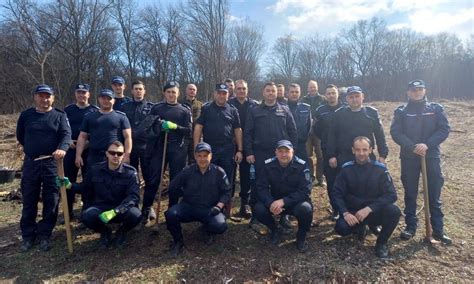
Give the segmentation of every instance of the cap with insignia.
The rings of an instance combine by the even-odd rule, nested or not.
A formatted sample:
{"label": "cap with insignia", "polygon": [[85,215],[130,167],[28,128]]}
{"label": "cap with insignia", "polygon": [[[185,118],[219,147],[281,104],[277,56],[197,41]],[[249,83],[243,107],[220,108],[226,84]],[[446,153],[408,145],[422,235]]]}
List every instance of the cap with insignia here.
{"label": "cap with insignia", "polygon": [[112,90],[108,89],[102,89],[99,94],[99,96],[107,96],[113,99],[114,97],[115,99],[115,96]]}
{"label": "cap with insignia", "polygon": [[408,89],[425,88],[425,82],[422,80],[414,80],[410,82],[409,81],[408,88]]}
{"label": "cap with insignia", "polygon": [[197,153],[199,152],[206,151],[210,153],[212,153],[212,149],[210,145],[204,142],[201,142],[197,144],[195,148],[195,152]]}
{"label": "cap with insignia", "polygon": [[123,77],[119,76],[114,76],[112,79],[112,84],[125,84],[125,81]]}
{"label": "cap with insignia", "polygon": [[279,142],[278,140],[276,147],[277,149],[283,147],[287,148],[288,149],[293,149],[293,146],[291,142],[287,140],[280,140]]}
{"label": "cap with insignia", "polygon": [[81,84],[77,84],[75,88],[75,91],[81,91],[88,92],[90,88],[91,87],[87,84],[85,84],[79,83]]}
{"label": "cap with insignia", "polygon": [[41,84],[41,85],[36,86],[34,93],[37,94],[42,93],[46,93],[52,95],[54,95],[54,93],[53,89],[49,86],[45,84]]}
{"label": "cap with insignia", "polygon": [[349,95],[353,93],[363,93],[363,91],[361,87],[357,86],[351,86],[347,88],[347,90],[346,94]]}
{"label": "cap with insignia", "polygon": [[178,82],[174,81],[171,81],[167,82],[163,88],[164,93],[167,89],[177,87],[175,88],[179,88],[180,86]]}
{"label": "cap with insignia", "polygon": [[218,83],[220,84],[216,84],[216,86],[215,90],[218,92],[227,92],[227,93],[229,92],[228,87],[227,85],[223,83]]}

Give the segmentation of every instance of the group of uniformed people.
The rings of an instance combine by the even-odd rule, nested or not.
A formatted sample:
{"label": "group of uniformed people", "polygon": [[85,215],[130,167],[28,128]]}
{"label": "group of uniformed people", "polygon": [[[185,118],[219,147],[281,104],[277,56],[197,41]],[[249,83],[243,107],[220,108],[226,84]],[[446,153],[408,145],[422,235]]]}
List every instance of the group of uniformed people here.
{"label": "group of uniformed people", "polygon": [[[74,218],[72,207],[76,193],[82,195],[83,206],[80,221],[89,228],[101,234],[100,245],[107,248],[112,242],[112,233],[107,223],[114,222],[122,224],[115,235],[115,245],[122,248],[126,243],[126,235],[131,229],[158,217],[152,206],[163,177],[163,166],[169,168],[169,206],[165,214],[167,227],[173,238],[172,255],[180,254],[184,245],[181,223],[199,221],[207,243],[213,243],[214,235],[225,232],[234,194],[234,181],[238,168],[240,179],[240,217],[250,218],[250,225],[265,224],[270,231],[272,243],[278,245],[291,215],[297,219],[296,248],[302,252],[307,251],[306,235],[312,225],[313,215],[311,192],[314,185],[326,186],[337,233],[341,235],[355,234],[363,241],[368,229],[378,236],[375,249],[377,257],[388,257],[388,240],[398,223],[401,212],[395,204],[397,195],[385,163],[388,149],[378,110],[363,104],[365,92],[358,86],[347,88],[346,102],[340,101],[338,87],[332,84],[326,87],[324,96],[319,94],[317,81],[308,82],[308,94],[301,99],[301,86],[291,83],[287,97],[283,87],[271,82],[264,84],[261,103],[249,98],[246,80],[228,81],[216,85],[213,101],[204,104],[197,99],[197,85],[187,84],[185,97],[180,97],[179,83],[170,81],[163,87],[164,100],[156,104],[147,101],[145,85],[140,80],[132,83],[132,98],[124,97],[125,79],[117,76],[112,78],[112,89],[101,89],[98,98],[99,108],[89,103],[89,84],[78,84],[75,89],[75,102],[62,111],[52,107],[55,98],[53,89],[46,85],[38,85],[34,92],[34,106],[21,113],[17,127],[17,137],[25,152],[21,188],[24,197],[21,222],[22,240],[21,250],[28,251],[38,238],[40,250],[49,250],[51,234],[58,215],[59,186],[67,187],[70,217]],[[402,180],[405,190],[405,227],[401,239],[412,239],[417,229],[416,206],[421,157],[427,159],[431,221],[434,238],[448,244],[452,241],[444,234],[440,197],[443,180],[440,167],[439,145],[449,136],[449,125],[441,105],[427,101],[425,83],[418,79],[408,84],[408,103],[396,109],[391,128],[392,138],[401,146]],[[55,160],[63,159],[66,178],[58,178]],[[37,209],[40,193],[43,201],[42,221],[36,222]],[[140,209],[139,167],[145,184]],[[82,175],[82,183],[76,183],[79,168]],[[313,152],[317,158],[316,171],[313,166]],[[375,144],[379,155],[377,159],[373,151]]]}

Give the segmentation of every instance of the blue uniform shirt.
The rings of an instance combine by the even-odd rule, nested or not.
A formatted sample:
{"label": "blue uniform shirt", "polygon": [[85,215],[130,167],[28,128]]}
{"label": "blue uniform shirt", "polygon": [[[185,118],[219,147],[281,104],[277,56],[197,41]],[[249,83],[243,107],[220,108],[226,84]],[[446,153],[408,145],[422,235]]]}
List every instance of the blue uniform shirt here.
{"label": "blue uniform shirt", "polygon": [[133,167],[126,164],[121,164],[117,170],[113,171],[108,168],[108,162],[106,161],[94,165],[85,178],[84,182],[78,184],[74,184],[72,190],[75,192],[82,192],[84,201],[87,205],[105,209],[106,210],[119,207],[120,206],[129,209],[132,207],[137,207],[140,200],[138,179],[136,170]]}
{"label": "blue uniform shirt", "polygon": [[419,156],[414,153],[415,144],[422,143],[428,145],[427,158],[440,158],[440,152],[439,145],[448,137],[450,129],[449,123],[441,105],[436,103],[428,102],[425,99],[419,102],[409,101],[407,105],[403,105],[397,108],[394,113],[394,118],[391,127],[391,134],[394,141],[401,146],[400,158],[414,158],[419,159]]}
{"label": "blue uniform shirt", "polygon": [[71,129],[68,122],[66,114],[61,110],[54,108],[47,112],[39,112],[33,107],[22,112],[18,120],[16,132],[18,142],[23,146],[24,153],[31,158],[36,158],[41,155],[50,155],[58,149],[66,151],[68,150],[71,143]]}
{"label": "blue uniform shirt", "polygon": [[229,144],[233,142],[234,134],[234,129],[241,128],[238,110],[234,107],[227,103],[223,106],[218,106],[214,101],[204,105],[201,110],[201,114],[196,123],[203,125],[203,138],[204,142],[208,143],[212,146],[220,146]]}
{"label": "blue uniform shirt", "polygon": [[364,136],[370,139],[373,145],[377,145],[377,150],[380,157],[386,158],[389,152],[380,118],[377,110],[369,106],[362,107],[360,111],[353,112],[349,106],[343,106],[337,110],[332,117],[331,123],[331,127],[329,128],[327,148],[329,158],[335,157],[344,160],[340,163],[353,159],[352,148],[353,139],[359,136]]}
{"label": "blue uniform shirt", "polygon": [[249,109],[250,108],[258,105],[258,102],[248,97],[245,100],[243,104],[239,102],[237,98],[236,97],[229,100],[228,103],[233,106],[238,110],[240,121],[241,127],[243,131],[245,128],[245,124],[247,116]]}
{"label": "blue uniform shirt", "polygon": [[283,199],[286,209],[304,201],[310,201],[310,195],[312,187],[312,184],[309,170],[305,162],[297,157],[294,158],[287,167],[282,167],[279,163],[276,157],[274,157],[265,161],[264,169],[257,179],[256,187],[259,200],[267,207],[270,207],[272,202],[279,199]]}
{"label": "blue uniform shirt", "polygon": [[109,113],[102,113],[99,111],[93,112],[86,115],[81,126],[81,131],[89,134],[89,149],[96,151],[105,151],[113,141],[119,141],[124,143],[123,130],[131,128],[129,121],[124,113],[114,110]]}
{"label": "blue uniform shirt", "polygon": [[376,212],[386,205],[394,203],[397,199],[397,195],[391,178],[385,165],[376,161],[370,161],[365,164],[358,164],[351,160],[343,165],[341,171],[337,177],[334,187],[334,198],[341,216],[348,211],[355,212],[367,206]]}
{"label": "blue uniform shirt", "polygon": [[161,102],[155,105],[154,105],[149,115],[156,118],[152,120],[158,122],[154,124],[154,130],[158,135],[161,130],[161,122],[164,120],[170,121],[178,125],[178,128],[175,130],[171,130],[168,134],[168,142],[176,142],[181,143],[183,142],[183,138],[187,138],[191,136],[192,124],[192,114],[190,109],[187,105],[179,104],[181,103],[173,104],[169,104],[165,102]]}
{"label": "blue uniform shirt", "polygon": [[129,102],[133,101],[132,98],[125,96],[123,98],[119,98],[115,97],[115,100],[113,108],[116,110],[121,111],[123,111],[123,105]]}
{"label": "blue uniform shirt", "polygon": [[128,118],[131,125],[132,130],[132,134],[133,148],[136,149],[141,148],[139,149],[144,149],[146,145],[146,135],[145,130],[139,127],[151,110],[154,105],[153,103],[143,100],[141,101],[131,101],[123,104],[122,109]]}
{"label": "blue uniform shirt", "polygon": [[288,106],[292,114],[295,121],[296,126],[298,135],[298,144],[306,143],[311,130],[312,120],[311,115],[310,104],[296,102],[288,101]]}
{"label": "blue uniform shirt", "polygon": [[250,109],[247,115],[247,119],[244,134],[244,150],[247,155],[254,155],[254,150],[258,149],[266,151],[271,151],[275,149],[276,143],[280,140],[287,140],[291,141],[293,145],[297,145],[297,133],[295,121],[288,107],[277,103],[272,106],[268,106],[263,103]]}
{"label": "blue uniform shirt", "polygon": [[75,104],[71,104],[67,106],[66,106],[64,110],[64,111],[67,115],[71,129],[72,134],[71,135],[72,140],[77,140],[80,132],[80,128],[82,124],[84,117],[88,114],[95,111],[98,111],[98,107],[94,105],[90,105],[84,108],[80,108]]}
{"label": "blue uniform shirt", "polygon": [[216,165],[211,163],[206,172],[202,174],[197,164],[193,164],[183,169],[171,182],[169,188],[169,193],[170,207],[176,204],[181,196],[183,202],[198,208],[210,208],[214,206],[219,202],[226,204],[230,201],[231,195],[231,190],[230,183],[223,169]]}
{"label": "blue uniform shirt", "polygon": [[314,115],[314,119],[313,132],[321,141],[321,149],[325,152],[327,148],[329,130],[331,126],[331,122],[332,116],[338,108],[339,108],[343,105],[338,103],[336,106],[331,106],[327,104],[322,105],[315,110]]}

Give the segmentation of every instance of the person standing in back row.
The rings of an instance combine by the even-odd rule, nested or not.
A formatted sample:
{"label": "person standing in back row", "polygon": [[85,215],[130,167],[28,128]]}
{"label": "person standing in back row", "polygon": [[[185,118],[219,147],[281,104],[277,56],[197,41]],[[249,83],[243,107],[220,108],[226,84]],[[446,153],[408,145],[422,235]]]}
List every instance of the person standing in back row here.
{"label": "person standing in back row", "polygon": [[[306,146],[307,153],[309,162],[308,165],[309,166],[314,185],[325,186],[325,183],[323,177],[323,164],[321,146],[321,142],[319,138],[313,133],[309,137]],[[313,116],[316,109],[325,102],[325,98],[318,93],[318,83],[311,79],[308,83],[307,91],[307,95],[302,98],[301,102],[311,105],[311,112]],[[316,165],[314,165],[313,158],[315,152],[316,158]]]}
{"label": "person standing in back row", "polygon": [[400,235],[403,240],[409,240],[415,236],[418,221],[416,214],[418,187],[421,168],[421,159],[426,159],[431,224],[433,231],[432,238],[449,245],[453,241],[444,233],[443,213],[441,209],[442,204],[440,198],[444,180],[440,165],[440,144],[446,140],[449,134],[450,127],[442,105],[428,101],[426,95],[426,87],[423,80],[413,80],[408,85],[408,103],[397,108],[394,113],[391,128],[391,134],[394,141],[400,145],[401,177],[405,192],[405,217],[406,227]]}
{"label": "person standing in back row", "polygon": [[[75,97],[76,103],[66,106],[64,110],[68,118],[71,127],[72,135],[71,134],[72,142],[64,159],[64,174],[69,178],[72,183],[76,183],[79,170],[81,168],[81,175],[83,179],[86,177],[87,171],[87,165],[88,147],[86,146],[82,154],[82,159],[85,164],[79,168],[75,165],[77,140],[80,132],[80,128],[84,119],[84,117],[90,113],[98,111],[99,107],[89,104],[90,91],[89,93],[90,86],[87,84],[77,84],[75,90]],[[67,197],[70,219],[74,219],[73,205],[75,198],[75,192],[71,190],[72,191],[67,191]],[[60,218],[59,223],[64,225],[64,219]]]}
{"label": "person standing in back row", "polygon": [[[252,99],[248,96],[248,83],[244,80],[237,80],[235,83],[236,97],[229,100],[229,103],[237,109],[240,117],[242,131],[245,131],[245,125],[248,113],[250,109],[258,105],[256,101]],[[251,214],[251,209],[249,204],[250,198],[251,187],[250,182],[250,164],[245,160],[247,159],[243,159],[239,165],[240,185],[240,195],[239,193],[241,199],[239,215],[244,218],[250,218]],[[243,154],[244,158],[246,155],[245,150]]]}

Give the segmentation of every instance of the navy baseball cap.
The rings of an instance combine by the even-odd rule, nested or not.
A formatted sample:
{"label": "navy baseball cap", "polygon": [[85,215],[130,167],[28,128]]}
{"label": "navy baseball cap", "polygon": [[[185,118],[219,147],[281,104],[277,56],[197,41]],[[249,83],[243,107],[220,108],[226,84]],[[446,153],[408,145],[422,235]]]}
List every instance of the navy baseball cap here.
{"label": "navy baseball cap", "polygon": [[107,96],[113,99],[114,98],[115,98],[114,92],[112,90],[108,89],[102,89],[99,94],[99,96]]}
{"label": "navy baseball cap", "polygon": [[112,79],[112,84],[116,83],[117,84],[125,84],[125,81],[123,77],[119,76],[114,76]]}
{"label": "navy baseball cap", "polygon": [[76,91],[83,91],[88,92],[90,88],[91,87],[87,84],[85,84],[79,83],[81,84],[77,84],[75,88]]}
{"label": "navy baseball cap", "polygon": [[171,81],[167,82],[163,88],[164,93],[167,89],[177,87],[175,88],[179,88],[180,86],[178,82],[174,81]]}
{"label": "navy baseball cap", "polygon": [[280,140],[279,142],[278,140],[276,147],[277,149],[281,147],[284,147],[288,149],[293,149],[293,147],[292,143],[288,140]]}
{"label": "navy baseball cap", "polygon": [[216,84],[216,86],[215,91],[219,92],[221,91],[229,93],[227,92],[229,92],[228,87],[227,85],[223,83],[218,83],[220,84]]}
{"label": "navy baseball cap", "polygon": [[49,86],[45,84],[41,84],[41,85],[36,86],[34,93],[36,94],[41,93],[47,93],[51,95],[54,95],[54,93],[53,89]]}
{"label": "navy baseball cap", "polygon": [[425,82],[422,80],[414,80],[410,82],[409,81],[408,88],[409,89],[422,88],[426,88],[425,86]]}
{"label": "navy baseball cap", "polygon": [[206,151],[210,153],[212,153],[212,149],[210,145],[204,142],[201,142],[197,144],[195,148],[195,152],[197,153],[199,152]]}
{"label": "navy baseball cap", "polygon": [[349,95],[353,93],[363,93],[363,91],[361,87],[357,86],[351,86],[347,88],[346,94]]}

